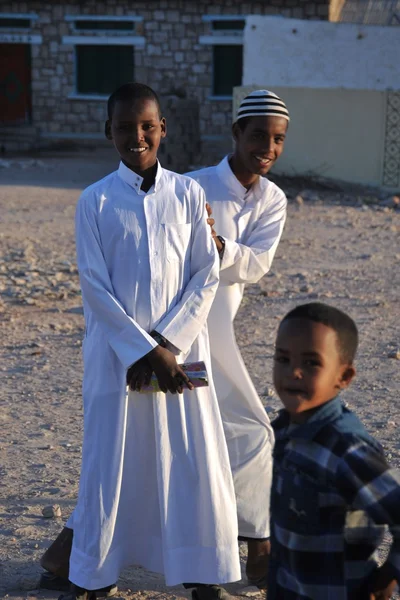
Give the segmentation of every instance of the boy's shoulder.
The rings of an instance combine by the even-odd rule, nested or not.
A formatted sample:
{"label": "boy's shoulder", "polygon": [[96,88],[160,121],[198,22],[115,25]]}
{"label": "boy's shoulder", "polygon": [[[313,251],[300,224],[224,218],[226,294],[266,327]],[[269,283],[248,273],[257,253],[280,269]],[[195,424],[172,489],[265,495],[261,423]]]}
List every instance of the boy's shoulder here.
{"label": "boy's shoulder", "polygon": [[186,174],[180,174],[170,170],[163,168],[163,177],[167,184],[171,184],[179,193],[179,190],[183,191],[191,191],[197,193],[202,192],[202,188],[200,184],[195,180]]}
{"label": "boy's shoulder", "polygon": [[81,199],[88,198],[92,196],[94,197],[99,193],[104,193],[104,191],[109,191],[110,187],[114,185],[118,175],[118,171],[114,171],[101,179],[91,184],[82,191],[81,195]]}
{"label": "boy's shoulder", "polygon": [[[229,170],[228,180],[224,176],[223,162],[216,165],[207,167],[186,173],[188,176],[196,181],[205,189],[206,193],[211,195],[211,199],[215,195],[220,195],[222,190],[230,188],[229,177],[236,178]],[[263,209],[269,212],[277,210],[285,210],[287,206],[287,199],[284,191],[266,177],[260,177],[260,181],[261,197]]]}
{"label": "boy's shoulder", "polygon": [[331,488],[338,485],[337,477],[344,472],[348,473],[355,470],[359,473],[360,466],[365,471],[372,472],[385,470],[387,464],[382,447],[365,429],[361,422],[355,414],[343,407],[342,413],[335,418],[323,420],[319,423],[311,422],[298,426],[290,424],[288,419],[282,414],[272,423],[275,434],[274,460],[276,469],[279,470],[284,462],[293,469],[306,474],[320,485],[327,486]]}
{"label": "boy's shoulder", "polygon": [[218,165],[215,165],[189,172],[186,174],[191,180],[195,182],[203,188],[208,201],[212,203],[224,197],[225,196],[224,191],[226,187],[226,183],[221,178],[218,173]]}
{"label": "boy's shoulder", "polygon": [[287,198],[285,192],[276,184],[266,177],[260,177],[260,183],[264,191],[270,198],[274,198],[277,201],[287,204]]}
{"label": "boy's shoulder", "polygon": [[285,192],[276,184],[267,177],[265,176],[260,176],[259,181],[259,189],[258,200],[264,214],[269,215],[276,212],[286,212],[287,206],[287,198]]}
{"label": "boy's shoulder", "polygon": [[380,444],[366,429],[364,425],[356,414],[346,406],[342,405],[342,413],[340,417],[331,424],[332,435],[342,440],[346,448],[356,445],[365,444],[376,451],[383,452],[382,446]]}
{"label": "boy's shoulder", "polygon": [[379,442],[370,435],[357,415],[346,407],[340,401],[336,401],[332,408],[336,411],[326,418],[316,422],[310,422],[294,430],[292,434],[289,425],[289,420],[285,411],[281,411],[280,415],[272,423],[277,441],[285,443],[292,439],[297,439],[301,440],[302,444],[307,443],[315,445],[326,451],[330,452],[341,458],[347,454],[352,448],[363,446],[369,451],[376,452],[383,454],[383,449]]}
{"label": "boy's shoulder", "polygon": [[200,182],[216,175],[218,165],[214,165],[191,171],[186,173],[185,175],[194,180]]}

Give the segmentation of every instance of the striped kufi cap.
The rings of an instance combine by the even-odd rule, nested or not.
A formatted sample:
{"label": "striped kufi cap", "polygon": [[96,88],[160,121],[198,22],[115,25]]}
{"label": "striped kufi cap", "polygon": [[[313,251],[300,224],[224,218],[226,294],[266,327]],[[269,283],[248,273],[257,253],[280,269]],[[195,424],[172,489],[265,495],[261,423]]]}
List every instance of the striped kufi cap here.
{"label": "striped kufi cap", "polygon": [[247,117],[258,116],[273,116],[282,117],[290,121],[289,113],[285,104],[282,99],[272,92],[267,90],[257,90],[252,92],[244,98],[239,107],[236,120]]}

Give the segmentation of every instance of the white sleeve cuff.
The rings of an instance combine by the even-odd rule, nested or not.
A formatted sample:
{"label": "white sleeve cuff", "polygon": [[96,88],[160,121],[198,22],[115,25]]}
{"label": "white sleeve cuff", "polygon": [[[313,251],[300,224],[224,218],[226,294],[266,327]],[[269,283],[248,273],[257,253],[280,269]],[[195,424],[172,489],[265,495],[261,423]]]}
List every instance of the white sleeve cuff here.
{"label": "white sleeve cuff", "polygon": [[116,354],[126,370],[133,364],[147,354],[159,344],[145,332],[140,332],[136,330],[133,324],[130,324],[118,334],[109,340],[110,345]]}

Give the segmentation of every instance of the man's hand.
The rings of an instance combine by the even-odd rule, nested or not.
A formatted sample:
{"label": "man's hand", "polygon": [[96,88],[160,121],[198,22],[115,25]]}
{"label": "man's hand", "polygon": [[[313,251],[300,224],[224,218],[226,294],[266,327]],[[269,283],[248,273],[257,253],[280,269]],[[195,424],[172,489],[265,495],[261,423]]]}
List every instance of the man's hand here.
{"label": "man's hand", "polygon": [[212,210],[211,206],[207,203],[206,204],[206,209],[208,216],[207,222],[210,226],[212,232],[214,231],[213,228],[215,221],[211,216],[212,214]]}
{"label": "man's hand", "polygon": [[386,562],[379,568],[375,572],[368,587],[368,600],[390,600],[397,586],[396,576],[391,565]]}
{"label": "man's hand", "polygon": [[212,214],[212,210],[211,206],[207,203],[206,204],[206,208],[208,216],[207,222],[210,226],[213,239],[216,245],[218,252],[222,252],[223,246],[221,242],[218,238],[218,235],[214,229],[215,221],[211,216]]}
{"label": "man's hand", "polygon": [[149,362],[145,356],[130,367],[127,372],[126,381],[127,386],[133,391],[139,392],[144,385],[149,385],[152,374],[152,369]]}
{"label": "man's hand", "polygon": [[191,390],[195,389],[190,380],[180,366],[178,365],[174,354],[167,349],[158,345],[158,346],[148,353],[146,357],[157,378],[161,391],[165,393],[169,392],[173,393],[177,392],[181,394],[184,386]]}

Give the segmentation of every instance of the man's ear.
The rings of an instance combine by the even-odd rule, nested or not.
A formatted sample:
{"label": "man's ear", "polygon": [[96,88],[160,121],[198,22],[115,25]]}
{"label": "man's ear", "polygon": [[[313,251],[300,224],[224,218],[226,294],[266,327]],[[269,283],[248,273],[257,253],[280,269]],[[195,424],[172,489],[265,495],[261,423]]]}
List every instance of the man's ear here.
{"label": "man's ear", "polygon": [[112,139],[111,124],[111,120],[107,120],[105,124],[105,136],[107,139],[111,141],[113,138]]}
{"label": "man's ear", "polygon": [[166,119],[163,117],[160,122],[161,126],[161,137],[164,138],[165,138],[167,134],[167,130]]}
{"label": "man's ear", "polygon": [[351,364],[347,364],[349,365],[344,366],[341,375],[338,386],[340,389],[344,389],[348,387],[354,378],[356,374],[356,372],[355,367]]}
{"label": "man's ear", "polygon": [[237,122],[234,122],[232,126],[232,135],[235,142],[237,142],[241,131],[240,127],[239,127]]}

